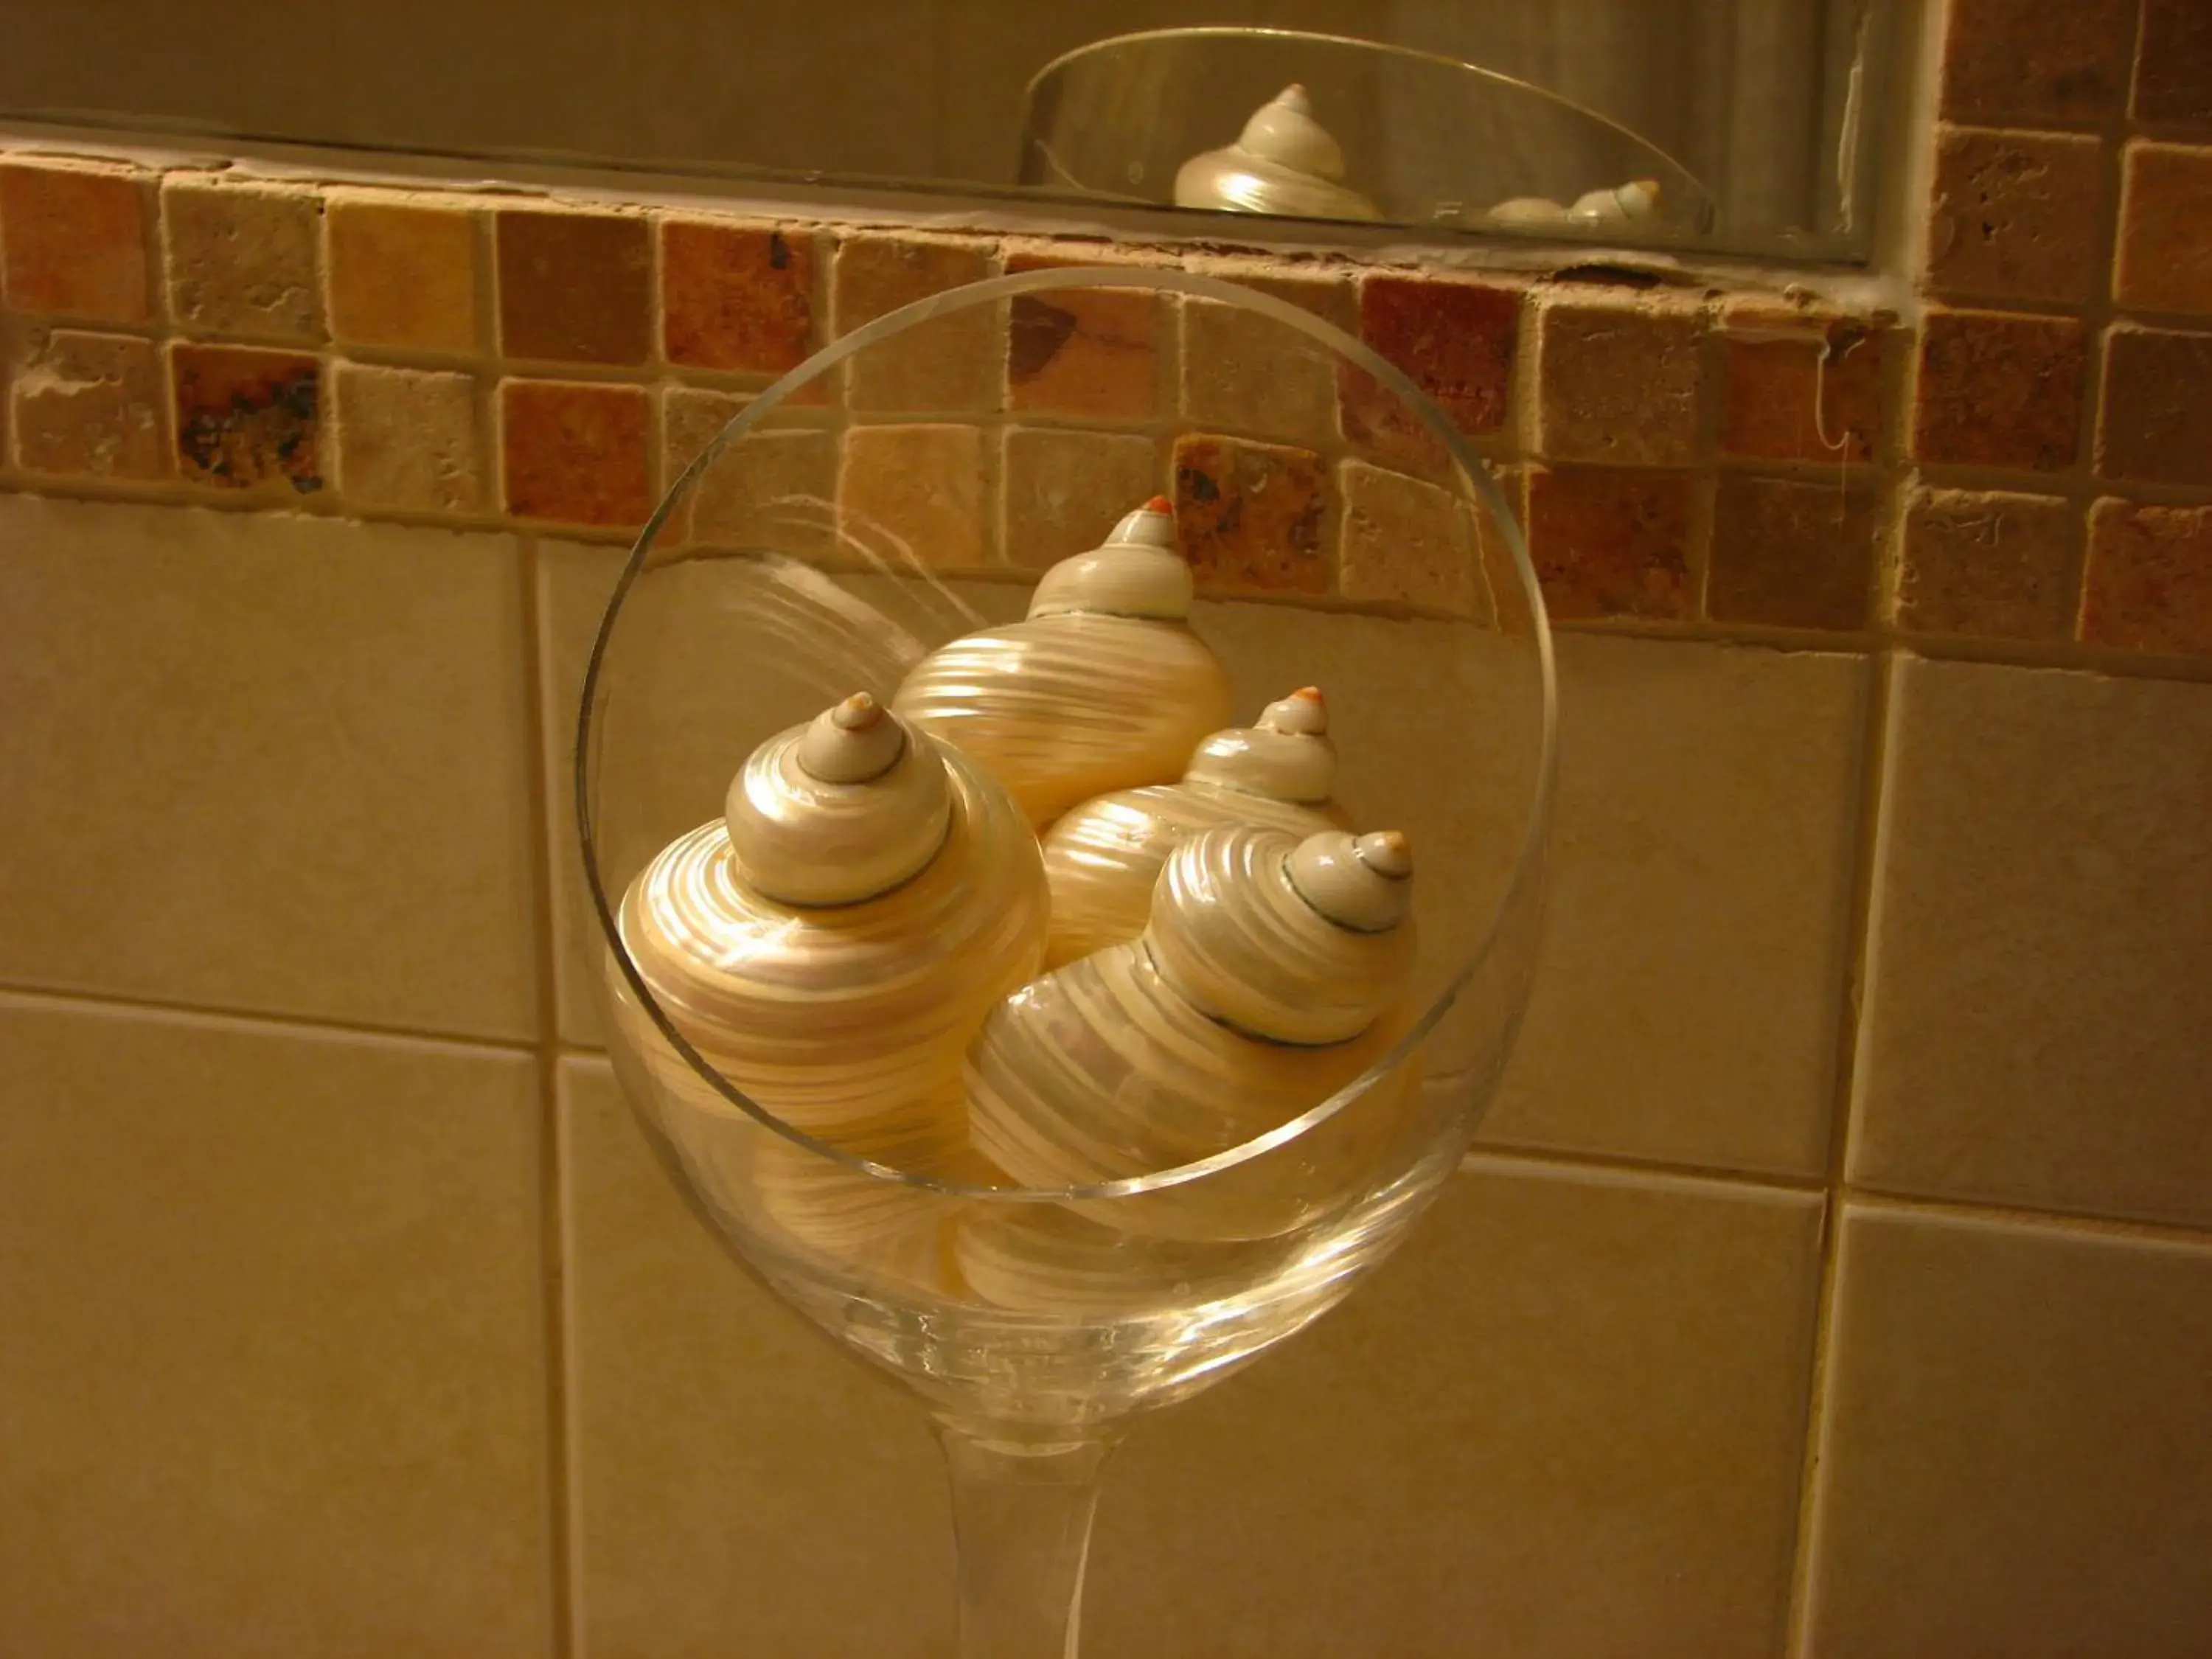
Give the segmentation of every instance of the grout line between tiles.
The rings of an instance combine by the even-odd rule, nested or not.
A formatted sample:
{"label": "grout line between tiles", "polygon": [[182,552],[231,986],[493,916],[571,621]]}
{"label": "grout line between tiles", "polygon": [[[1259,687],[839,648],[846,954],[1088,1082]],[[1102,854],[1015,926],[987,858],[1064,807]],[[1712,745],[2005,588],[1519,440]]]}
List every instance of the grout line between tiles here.
{"label": "grout line between tiles", "polygon": [[1831,1104],[1820,1271],[1806,1387],[1804,1427],[1784,1635],[1786,1652],[1802,1656],[1808,1642],[1814,1539],[1820,1493],[1820,1451],[1827,1416],[1839,1279],[1843,1209],[1848,1194],[1847,1166],[1859,1065],[1860,1042],[1879,912],[1879,878],[1884,848],[1890,726],[1896,656],[1884,652],[1873,665],[1863,727],[1850,927],[1850,955],[1841,987]]}
{"label": "grout line between tiles", "polygon": [[1996,1202],[1935,1198],[1877,1188],[1853,1186],[1846,1195],[1853,1213],[1893,1214],[1944,1219],[1976,1226],[2106,1238],[2178,1243],[2200,1249],[2212,1249],[2212,1224],[2155,1221],[2033,1208]]}
{"label": "grout line between tiles", "polygon": [[550,736],[539,596],[539,550],[536,538],[522,538],[517,566],[525,690],[527,790],[530,812],[539,1041],[537,1048],[540,1116],[540,1245],[544,1270],[542,1308],[545,1338],[547,1529],[553,1659],[566,1659],[575,1651],[577,1574],[571,1509],[567,1237],[558,1072],[561,1052],[556,977],[557,930],[555,903],[556,813],[547,760]]}
{"label": "grout line between tiles", "polygon": [[190,1001],[172,997],[151,997],[23,981],[0,979],[0,996],[67,1007],[134,1013],[169,1020],[222,1022],[258,1028],[270,1027],[389,1041],[422,1043],[509,1054],[534,1054],[539,1045],[530,1038],[508,1038],[428,1027],[381,1024],[305,1012],[279,1012],[218,1003]]}
{"label": "grout line between tiles", "polygon": [[1627,1155],[1614,1155],[1577,1150],[1492,1142],[1478,1138],[1461,1161],[1462,1171],[1488,1163],[1543,1166],[1620,1176],[1648,1176],[1655,1178],[1703,1182],[1723,1186],[1812,1194],[1825,1194],[1827,1184],[1820,1178]]}

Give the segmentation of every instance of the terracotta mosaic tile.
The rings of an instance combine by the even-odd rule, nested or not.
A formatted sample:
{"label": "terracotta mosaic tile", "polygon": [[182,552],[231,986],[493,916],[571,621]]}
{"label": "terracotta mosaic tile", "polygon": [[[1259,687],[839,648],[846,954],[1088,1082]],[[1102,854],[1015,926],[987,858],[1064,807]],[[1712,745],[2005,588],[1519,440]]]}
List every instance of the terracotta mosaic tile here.
{"label": "terracotta mosaic tile", "polygon": [[314,493],[324,486],[321,453],[321,368],[316,357],[250,348],[178,343],[169,349],[175,441],[179,471],[186,481],[216,488],[244,489],[283,482],[299,494]]}
{"label": "terracotta mosaic tile", "polygon": [[633,527],[642,524],[654,505],[649,447],[652,416],[650,393],[635,386],[509,379],[500,386],[501,436],[504,501],[507,512],[522,518],[586,526]]}
{"label": "terracotta mosaic tile", "polygon": [[2071,466],[2076,453],[2087,356],[2084,327],[2076,320],[1930,307],[1922,323],[1912,436],[1912,455],[1923,462],[2053,471]]}
{"label": "terracotta mosaic tile", "polygon": [[509,357],[615,365],[646,363],[651,352],[652,276],[647,222],[635,215],[516,209],[499,210],[495,219],[500,346]]}
{"label": "terracotta mosaic tile", "polygon": [[1528,469],[1526,526],[1530,550],[1547,610],[1554,621],[1632,617],[1668,619],[1687,617],[1694,608],[1690,583],[1690,478],[1680,473],[1539,466]]}
{"label": "terracotta mosaic tile", "polygon": [[893,566],[952,569],[977,568],[988,562],[984,505],[985,439],[981,428],[963,423],[853,427],[845,433],[837,477],[838,537],[842,550]]}
{"label": "terracotta mosaic tile", "polygon": [[2135,31],[2136,0],[1951,0],[1942,58],[1940,109],[1944,117],[1993,125],[2098,121],[2118,116],[2126,94]]}
{"label": "terracotta mosaic tile", "polygon": [[1936,172],[1927,231],[1927,281],[1936,292],[2008,300],[2077,303],[2087,299],[2097,279],[2097,240],[2103,185],[2102,143],[2094,137],[1943,126],[1938,131]]}
{"label": "terracotta mosaic tile", "polygon": [[471,353],[478,349],[479,216],[434,198],[396,199],[386,193],[356,195],[337,191],[329,198],[324,220],[331,333],[339,342],[424,351]]}
{"label": "terracotta mosaic tile", "polygon": [[1697,448],[1702,374],[1699,348],[1705,325],[1698,302],[1671,295],[1647,295],[1566,287],[1540,293],[1537,298],[1537,396],[1533,423],[1535,448],[1547,459],[1619,465],[1680,465],[1691,462]]}
{"label": "terracotta mosaic tile", "polygon": [[2212,335],[2121,326],[2109,331],[2106,339],[2104,384],[2096,440],[2096,470],[2100,477],[2212,486]]}
{"label": "terracotta mosaic tile", "polygon": [[1174,495],[1180,539],[1202,592],[1326,592],[1331,584],[1324,539],[1328,517],[1327,471],[1320,455],[1310,450],[1210,434],[1186,434],[1177,439],[1173,450]]}
{"label": "terracotta mosaic tile", "polygon": [[[1180,407],[1183,416],[1209,430],[1233,432],[1313,447],[1328,444],[1335,438],[1339,356],[1330,349],[1267,317],[1229,304],[1188,298],[1181,305]],[[1193,267],[1295,305],[1352,334],[1358,331],[1355,290],[1341,275],[1297,275],[1199,263]]]}
{"label": "terracotta mosaic tile", "polygon": [[1342,520],[1338,538],[1339,592],[1347,599],[1466,617],[1474,615],[1481,574],[1476,514],[1471,503],[1455,491],[1356,459],[1346,459],[1338,469]]}
{"label": "terracotta mosaic tile", "polygon": [[[836,434],[826,429],[773,424],[753,428],[707,465],[667,532],[714,545],[771,549],[794,557],[817,557],[830,550],[835,532],[837,451]],[[748,402],[748,398],[691,388],[672,387],[664,394],[664,476],[672,482]]]}
{"label": "terracotta mosaic tile", "polygon": [[[1160,343],[1166,331],[1166,297],[1156,291],[1091,288],[1017,295],[1009,301],[1006,358],[1007,400],[1010,409],[1129,421],[1147,420],[1158,411],[1160,399]],[[1008,273],[1099,263],[1099,258],[1079,254],[1065,257],[1014,252],[1005,259]]]}
{"label": "terracotta mosaic tile", "polygon": [[166,386],[158,350],[153,342],[132,337],[59,329],[46,337],[11,379],[9,398],[18,463],[30,471],[58,475],[145,481],[167,476],[170,462],[161,425]]}
{"label": "terracotta mosaic tile", "polygon": [[2136,143],[2127,148],[2114,280],[2115,296],[2123,306],[2152,310],[2212,314],[2212,147]]}
{"label": "terracotta mosaic tile", "polygon": [[[846,401],[854,410],[908,412],[972,412],[995,410],[1001,402],[1004,358],[1000,307],[984,304],[939,318],[865,350],[844,365]],[[841,237],[832,262],[832,312],[836,335],[848,334],[862,324],[914,301],[993,275],[992,245],[980,240],[866,233]]]}
{"label": "terracotta mosaic tile", "polygon": [[1008,562],[1035,570],[1097,545],[1119,518],[1160,491],[1166,472],[1163,448],[1150,436],[1051,428],[1012,428],[1005,434],[1002,469],[1003,498],[1000,546]]}
{"label": "terracotta mosaic tile", "polygon": [[1871,460],[1880,428],[1884,332],[1858,319],[1801,313],[1761,298],[1727,305],[1722,316],[1724,376],[1720,445],[1724,454],[1751,459],[1819,462]]}
{"label": "terracotta mosaic tile", "polygon": [[2087,580],[2080,636],[2087,642],[2138,651],[2212,656],[2212,508],[2139,505],[2108,498],[2097,503],[2090,520]]}
{"label": "terracotta mosaic tile", "polygon": [[[1477,436],[1496,432],[1505,424],[1510,405],[1523,289],[1514,284],[1378,273],[1368,275],[1358,286],[1359,334],[1364,342],[1411,378],[1462,433]],[[1401,399],[1361,371],[1346,365],[1340,378],[1344,436],[1390,454],[1429,443]]]}
{"label": "terracotta mosaic tile", "polygon": [[2131,109],[2137,120],[2190,127],[2212,132],[2212,15],[2200,0],[2143,0],[2142,45],[2136,67]]}
{"label": "terracotta mosaic tile", "polygon": [[780,374],[802,362],[811,349],[814,253],[811,234],[802,229],[669,219],[660,225],[664,356],[672,363],[708,369]]}
{"label": "terracotta mosaic tile", "polygon": [[2075,514],[2069,503],[2059,498],[2001,492],[1923,489],[1916,492],[1903,518],[1893,621],[1897,628],[1911,633],[2019,640],[2061,640],[2071,635],[2079,599],[2081,568],[2075,537]]}
{"label": "terracotta mosaic tile", "polygon": [[1719,480],[1706,587],[1706,612],[1713,620],[1830,630],[1856,630],[1866,627],[1876,550],[1879,495],[1873,486],[1725,475]]}
{"label": "terracotta mosaic tile", "polygon": [[0,166],[0,289],[15,311],[128,324],[147,321],[150,314],[145,185],[135,175],[88,168],[9,163]]}
{"label": "terracotta mosaic tile", "polygon": [[410,511],[473,513],[482,507],[483,494],[476,381],[469,375],[340,363],[335,368],[332,386],[337,461],[336,487],[349,505]]}
{"label": "terracotta mosaic tile", "polygon": [[322,201],[314,191],[290,185],[222,182],[197,176],[171,174],[164,182],[160,200],[170,309],[176,320],[188,329],[233,337],[313,344],[325,338],[319,264]]}

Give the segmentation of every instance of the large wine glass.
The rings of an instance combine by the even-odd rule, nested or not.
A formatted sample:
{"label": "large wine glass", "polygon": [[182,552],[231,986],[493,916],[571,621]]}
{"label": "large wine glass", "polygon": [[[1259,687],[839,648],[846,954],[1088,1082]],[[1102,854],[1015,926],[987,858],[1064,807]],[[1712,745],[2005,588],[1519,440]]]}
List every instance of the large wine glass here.
{"label": "large wine glass", "polygon": [[[574,781],[583,870],[604,939],[606,1028],[617,1071],[654,1146],[699,1214],[749,1269],[830,1337],[910,1387],[937,1423],[955,1495],[962,1652],[970,1659],[1072,1656],[1099,1462],[1133,1414],[1191,1395],[1322,1314],[1390,1253],[1459,1163],[1492,1094],[1529,991],[1554,763],[1550,640],[1527,550],[1499,489],[1459,432],[1395,368],[1310,310],[1271,293],[1186,270],[1094,265],[1018,271],[921,301],[857,328],[747,403],[681,476],[639,538],[603,617],[583,687]],[[1189,622],[1226,665],[1238,725],[1297,687],[1324,686],[1337,758],[1335,799],[1360,830],[1402,830],[1414,850],[1415,978],[1388,1041],[1311,1073],[1310,1093],[1255,1135],[1184,1163],[1072,1185],[1024,1188],[984,1157],[784,1121],[705,1059],[684,1008],[665,1006],[624,933],[624,897],[670,843],[721,818],[731,780],[757,744],[860,691],[887,705],[925,653],[984,624],[1020,617],[1042,567],[1103,541],[1117,514],[1158,491],[1170,496],[1200,595]],[[1232,1067],[1212,1082],[1227,1107],[1255,1084]]]}

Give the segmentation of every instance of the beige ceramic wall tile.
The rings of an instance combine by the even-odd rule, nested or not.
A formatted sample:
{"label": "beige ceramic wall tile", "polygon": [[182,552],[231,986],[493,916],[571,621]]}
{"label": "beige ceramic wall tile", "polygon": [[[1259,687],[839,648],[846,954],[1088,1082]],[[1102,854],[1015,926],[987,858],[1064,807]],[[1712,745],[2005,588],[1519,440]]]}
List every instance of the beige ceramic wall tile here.
{"label": "beige ceramic wall tile", "polygon": [[535,1026],[534,860],[528,789],[521,592],[514,546],[507,538],[262,514],[69,502],[0,497],[0,978],[22,984],[501,1037],[526,1037]]}
{"label": "beige ceramic wall tile", "polygon": [[1562,757],[1547,931],[1532,1006],[1485,1137],[1502,1142],[1798,1175],[1820,1174],[1826,1160],[1849,929],[1869,666],[1862,658],[1568,635],[1559,641]]}
{"label": "beige ceramic wall tile", "polygon": [[1140,1425],[1109,1472],[1093,1565],[1085,1653],[1095,1659],[1201,1653],[1219,1659],[1340,1659],[1352,1655],[1772,1659],[1782,1649],[1818,1267],[1820,1201],[1813,1196],[1663,1177],[1638,1180],[1486,1160],[1449,1188],[1401,1254],[1326,1320],[1216,1391]]}
{"label": "beige ceramic wall tile", "polygon": [[304,1659],[386,1659],[393,1654],[543,1659],[551,1638],[537,1087],[527,1057],[460,1045],[328,1034],[263,1022],[115,1012],[63,1000],[0,999],[0,1652],[48,1659],[257,1654]]}
{"label": "beige ceramic wall tile", "polygon": [[2212,1369],[2212,1244],[1999,1225],[1854,1206],[1845,1222],[1813,1545],[1808,1653],[1824,1659],[1892,1659],[1893,1656],[2001,1655],[2008,1659],[2113,1655],[2136,1659],[2196,1659],[2212,1632],[2212,1420],[2206,1413]]}
{"label": "beige ceramic wall tile", "polygon": [[1897,668],[1884,825],[1850,1157],[1854,1181],[1889,1189],[2204,1224],[2212,1218],[2212,686],[1906,659]]}
{"label": "beige ceramic wall tile", "polygon": [[681,1200],[647,1148],[603,1061],[569,1060],[561,1072],[570,1362],[569,1396],[580,1659],[720,1659],[729,1655],[913,1656],[950,1652],[954,1558],[942,1474],[921,1406],[836,1350],[737,1267]]}

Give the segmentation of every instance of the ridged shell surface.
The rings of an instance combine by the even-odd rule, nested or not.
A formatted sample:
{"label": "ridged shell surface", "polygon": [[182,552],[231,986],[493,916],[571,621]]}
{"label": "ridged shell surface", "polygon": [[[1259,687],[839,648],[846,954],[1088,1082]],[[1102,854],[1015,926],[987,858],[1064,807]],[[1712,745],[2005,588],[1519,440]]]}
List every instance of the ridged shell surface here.
{"label": "ridged shell surface", "polygon": [[1195,745],[1230,718],[1231,693],[1225,672],[1210,648],[1184,623],[1091,613],[1069,613],[1038,617],[956,639],[917,665],[898,692],[893,707],[902,717],[975,759],[1008,789],[1032,825],[1041,828],[1080,801],[1111,791],[1179,778]]}
{"label": "ridged shell surface", "polygon": [[1411,917],[1383,931],[1360,932],[1326,921],[1293,883],[1291,858],[1303,843],[1279,830],[1241,825],[1212,830],[1182,844],[1168,859],[1158,881],[1143,943],[1153,968],[1209,1017],[1275,1042],[1328,1045],[1355,1037],[1397,1002],[1411,974],[1416,946]]}
{"label": "ridged shell surface", "polygon": [[[665,848],[629,886],[617,917],[623,945],[665,1015],[709,1064],[771,1114],[810,1133],[883,1120],[957,1122],[961,1051],[990,1009],[1036,969],[1044,938],[1046,894],[1036,843],[1011,799],[975,763],[933,744],[944,758],[953,797],[949,829],[938,854],[913,878],[870,900],[835,907],[799,908],[768,897],[746,882],[720,819],[687,833]],[[658,1040],[641,1008],[629,1014]]]}
{"label": "ridged shell surface", "polygon": [[[965,1074],[970,1133],[979,1151],[1021,1184],[1036,1188],[1084,1185],[1160,1172],[1241,1146],[1324,1102],[1388,1053],[1403,1024],[1381,1019],[1353,1042],[1302,1048],[1249,1036],[1203,1014],[1159,974],[1141,941],[1091,955],[1023,988],[994,1012],[971,1047]],[[1364,1168],[1364,1151],[1387,1128],[1414,1068],[1400,1068],[1308,1135],[1238,1170],[1152,1194],[1094,1204],[1101,1222],[1146,1237],[1194,1239],[1265,1237],[1287,1230],[1334,1203]]]}
{"label": "ridged shell surface", "polygon": [[1187,782],[1111,793],[1074,808],[1053,824],[1043,842],[1043,859],[1051,895],[1050,929],[1044,964],[1055,968],[1101,949],[1136,939],[1144,930],[1161,870],[1178,845],[1209,830],[1238,824],[1273,829],[1300,837],[1328,829],[1350,827],[1346,816],[1334,805],[1313,806],[1200,783]]}

